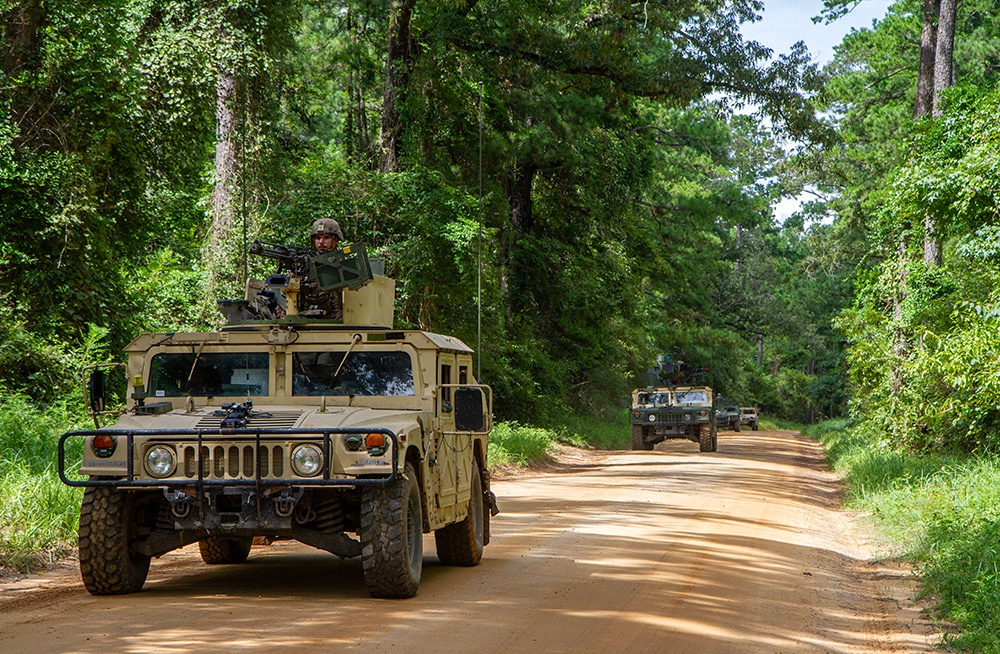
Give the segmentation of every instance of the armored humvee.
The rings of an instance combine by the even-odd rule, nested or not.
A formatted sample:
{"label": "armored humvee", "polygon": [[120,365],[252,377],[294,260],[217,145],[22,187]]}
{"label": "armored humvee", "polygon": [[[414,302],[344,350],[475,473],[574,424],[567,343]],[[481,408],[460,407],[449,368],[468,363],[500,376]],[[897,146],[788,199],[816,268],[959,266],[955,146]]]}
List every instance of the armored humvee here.
{"label": "armored humvee", "polygon": [[[378,597],[411,597],[417,592],[422,570],[422,533],[434,532],[438,556],[445,565],[476,566],[490,537],[490,518],[497,510],[487,468],[487,440],[491,427],[492,392],[473,378],[473,351],[457,338],[421,331],[393,329],[394,281],[373,273],[363,248],[324,255],[279,251],[279,271],[265,280],[249,280],[245,299],[219,303],[229,322],[212,333],[142,333],[126,349],[131,392],[124,409],[108,409],[109,365],[91,367],[88,378],[89,414],[118,414],[114,425],[65,433],[59,441],[59,474],[65,484],[85,487],[79,526],[79,564],[86,589],[97,596],[141,591],[153,558],[197,541],[205,564],[238,564],[247,560],[252,544],[290,538],[342,557],[360,557],[369,594]],[[342,320],[303,316],[303,291],[309,289],[342,294]],[[69,461],[67,453],[82,450],[82,459]]]}
{"label": "armored humvee", "polygon": [[717,432],[712,389],[706,386],[690,385],[694,378],[706,370],[689,366],[682,362],[674,362],[668,355],[661,355],[653,368],[646,373],[650,383],[646,388],[636,389],[632,392],[630,415],[632,450],[650,450],[658,443],[668,439],[687,439],[697,443],[701,452],[717,452]]}

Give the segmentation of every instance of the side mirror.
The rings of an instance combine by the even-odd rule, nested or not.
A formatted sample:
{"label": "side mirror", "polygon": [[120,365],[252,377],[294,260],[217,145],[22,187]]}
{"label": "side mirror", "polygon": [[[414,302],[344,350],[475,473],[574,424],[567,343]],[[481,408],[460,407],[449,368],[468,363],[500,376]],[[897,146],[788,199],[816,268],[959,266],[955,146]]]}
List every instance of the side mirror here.
{"label": "side mirror", "polygon": [[104,370],[100,368],[95,368],[90,373],[87,384],[89,404],[92,412],[99,413],[105,411],[106,401],[106,379]]}
{"label": "side mirror", "polygon": [[479,388],[456,388],[454,394],[455,426],[458,431],[480,431],[484,428],[486,420],[484,408],[483,391]]}

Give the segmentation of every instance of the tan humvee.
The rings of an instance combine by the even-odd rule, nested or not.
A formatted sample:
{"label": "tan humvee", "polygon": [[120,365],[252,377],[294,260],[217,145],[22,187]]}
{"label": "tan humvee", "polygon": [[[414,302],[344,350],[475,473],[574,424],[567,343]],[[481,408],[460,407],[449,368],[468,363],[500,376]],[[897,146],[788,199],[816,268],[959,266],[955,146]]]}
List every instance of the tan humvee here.
{"label": "tan humvee", "polygon": [[[434,531],[439,559],[447,565],[476,566],[489,539],[489,517],[497,511],[486,466],[487,440],[491,427],[491,391],[473,378],[473,351],[458,339],[429,332],[392,330],[393,281],[376,275],[351,288],[343,288],[343,321],[302,318],[294,310],[300,280],[295,273],[263,283],[248,283],[246,305],[264,288],[278,288],[282,318],[233,322],[212,333],[144,333],[127,346],[127,373],[133,391],[114,426],[66,433],[60,441],[60,475],[66,484],[86,487],[80,515],[80,567],[85,586],[92,594],[122,594],[142,590],[152,558],[197,541],[206,564],[232,564],[246,561],[252,544],[291,538],[342,557],[360,556],[369,593],[378,597],[410,597],[416,593],[422,572],[422,534]],[[105,365],[92,369],[89,380],[90,412],[97,415],[113,413],[105,407]],[[67,461],[68,442],[83,440],[78,475]]]}

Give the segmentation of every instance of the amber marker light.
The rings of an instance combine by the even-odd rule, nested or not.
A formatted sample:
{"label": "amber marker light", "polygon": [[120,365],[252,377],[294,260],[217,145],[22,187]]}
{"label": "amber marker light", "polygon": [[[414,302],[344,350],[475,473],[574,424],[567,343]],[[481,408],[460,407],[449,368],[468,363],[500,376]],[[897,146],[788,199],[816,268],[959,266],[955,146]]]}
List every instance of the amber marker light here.
{"label": "amber marker light", "polygon": [[110,457],[116,448],[117,439],[112,436],[105,434],[97,434],[92,441],[92,449],[98,457],[105,458]]}
{"label": "amber marker light", "polygon": [[385,436],[380,433],[368,433],[365,439],[365,446],[368,448],[381,448],[385,447],[386,441]]}

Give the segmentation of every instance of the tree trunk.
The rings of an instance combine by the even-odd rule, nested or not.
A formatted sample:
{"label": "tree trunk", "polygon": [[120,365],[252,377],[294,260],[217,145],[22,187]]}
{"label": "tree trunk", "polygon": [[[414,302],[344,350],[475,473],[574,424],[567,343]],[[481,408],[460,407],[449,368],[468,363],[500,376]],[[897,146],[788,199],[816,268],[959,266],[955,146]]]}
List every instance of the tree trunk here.
{"label": "tree trunk", "polygon": [[[956,16],[958,0],[939,0],[940,7],[934,59],[934,74],[932,112],[933,116],[940,116],[943,110],[942,92],[953,84],[953,54]],[[936,218],[928,212],[924,219],[924,264],[931,267],[938,267],[942,263],[940,239],[937,231]]]}
{"label": "tree trunk", "polygon": [[937,21],[940,11],[940,0],[922,0],[922,24],[920,54],[915,105],[913,118],[918,119],[930,114],[933,107],[935,58],[937,35]]}
{"label": "tree trunk", "polygon": [[380,139],[380,157],[379,172],[384,173],[397,172],[399,168],[399,139],[402,127],[400,119],[399,108],[406,96],[413,51],[410,35],[411,21],[416,0],[392,0],[390,7],[390,21],[389,25]]}
{"label": "tree trunk", "polygon": [[758,368],[763,368],[764,339],[764,334],[758,334],[757,360],[757,364]]}
{"label": "tree trunk", "polygon": [[501,256],[502,279],[501,285],[504,292],[504,302],[505,324],[509,331],[513,326],[513,316],[518,315],[524,307],[524,300],[528,290],[528,284],[522,279],[517,263],[516,244],[520,236],[531,231],[534,221],[532,202],[532,189],[534,177],[537,172],[537,165],[532,161],[521,160],[502,180],[505,194],[510,209],[509,216],[510,230],[502,245]]}
{"label": "tree trunk", "polygon": [[[3,72],[6,79],[15,79],[24,68],[37,69],[40,64],[39,59],[41,39],[41,31],[45,17],[45,11],[40,0],[26,0],[2,12],[3,46]],[[17,92],[10,95],[11,120],[21,129],[13,143],[14,148],[19,150],[39,132],[39,120],[30,116],[32,109],[44,104],[36,101],[36,93]]]}
{"label": "tree trunk", "polygon": [[225,247],[235,220],[234,195],[238,179],[237,160],[238,141],[236,132],[237,124],[235,113],[238,85],[237,76],[230,71],[220,71],[217,82],[216,119],[215,185],[213,191],[211,225],[203,246],[203,253],[209,272],[205,292],[208,297],[215,297],[218,291],[219,281],[225,274]]}
{"label": "tree trunk", "polygon": [[216,125],[215,182],[213,197],[213,223],[208,246],[214,251],[218,251],[218,242],[224,240],[232,226],[233,218],[233,191],[237,174],[236,161],[235,107],[237,78],[230,71],[220,73],[217,84]]}
{"label": "tree trunk", "polygon": [[943,110],[941,95],[944,90],[953,84],[953,54],[957,8],[959,0],[940,0],[940,8],[934,64],[934,92],[932,112],[934,116],[940,116]]}

